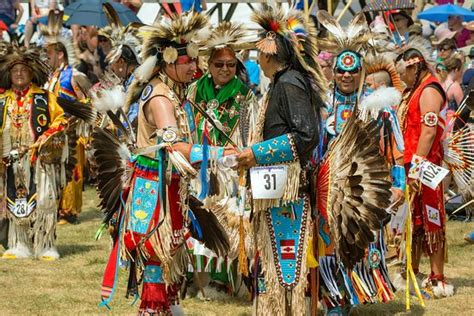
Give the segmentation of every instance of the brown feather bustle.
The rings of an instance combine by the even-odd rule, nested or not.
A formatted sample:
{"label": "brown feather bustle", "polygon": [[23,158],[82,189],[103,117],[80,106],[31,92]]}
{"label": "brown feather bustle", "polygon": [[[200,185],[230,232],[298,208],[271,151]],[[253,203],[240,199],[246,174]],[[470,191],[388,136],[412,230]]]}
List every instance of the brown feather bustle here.
{"label": "brown feather bustle", "polygon": [[365,256],[365,252],[370,242],[374,242],[374,235],[371,230],[380,229],[381,222],[387,215],[385,209],[390,205],[391,191],[391,182],[387,180],[389,176],[389,171],[384,157],[379,154],[379,130],[376,120],[366,124],[354,115],[346,122],[345,127],[339,136],[331,146],[328,154],[322,164],[320,170],[324,170],[324,174],[319,173],[318,177],[328,179],[327,210],[331,232],[334,237],[337,256],[347,268],[351,268]]}
{"label": "brown feather bustle", "polygon": [[113,216],[120,208],[120,195],[123,188],[128,183],[127,178],[129,175],[126,157],[119,151],[123,150],[127,153],[126,147],[121,144],[117,137],[107,130],[96,128],[92,136],[93,138],[92,145],[94,149],[94,156],[98,165],[98,189],[100,201],[99,205],[105,214],[104,223],[108,223]]}

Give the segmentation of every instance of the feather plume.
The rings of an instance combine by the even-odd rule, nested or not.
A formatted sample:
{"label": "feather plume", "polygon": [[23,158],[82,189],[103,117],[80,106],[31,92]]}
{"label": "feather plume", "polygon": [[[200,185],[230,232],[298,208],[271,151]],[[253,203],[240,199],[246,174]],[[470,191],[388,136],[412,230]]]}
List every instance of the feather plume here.
{"label": "feather plume", "polygon": [[115,113],[118,109],[120,109],[124,106],[125,102],[126,95],[122,86],[118,85],[108,89],[103,89],[92,93],[92,103],[99,113],[105,113],[110,111]]}
{"label": "feather plume", "polygon": [[92,136],[93,138],[92,145],[94,149],[94,156],[98,165],[98,190],[100,201],[99,205],[106,215],[103,222],[107,223],[120,208],[120,196],[121,192],[128,183],[131,175],[130,168],[128,165],[128,160],[131,156],[128,148],[121,143],[115,135],[105,129],[96,128]]}
{"label": "feather plume", "polygon": [[110,3],[103,3],[103,9],[110,25],[104,30],[100,31],[102,35],[106,37],[110,40],[112,48],[106,58],[107,63],[110,64],[114,63],[122,54],[123,47],[128,47],[133,52],[138,63],[141,63],[140,53],[142,45],[138,36],[138,30],[143,24],[135,23],[130,24],[126,27],[123,26],[117,13]]}
{"label": "feather plume", "polygon": [[136,69],[135,72],[135,80],[140,83],[144,83],[148,82],[151,78],[157,65],[158,59],[157,54],[150,56],[144,60],[143,64]]}
{"label": "feather plume", "polygon": [[188,202],[189,208],[194,215],[202,231],[202,239],[199,235],[197,231],[194,227],[191,227],[191,233],[194,238],[204,243],[206,247],[212,250],[219,256],[223,257],[227,255],[230,249],[230,244],[229,239],[221,224],[219,222],[216,216],[210,211],[204,208],[202,202],[193,196],[191,195]]}
{"label": "feather plume", "polygon": [[399,105],[402,99],[401,93],[396,89],[392,87],[384,87],[382,86],[363,99],[360,105],[360,111],[358,114],[363,121],[367,121],[372,119],[376,120],[380,112],[385,108],[390,108]]}
{"label": "feather plume", "polygon": [[113,28],[117,29],[119,28],[123,28],[123,26],[117,13],[110,3],[103,3],[103,7],[102,7],[108,21],[109,25]]}

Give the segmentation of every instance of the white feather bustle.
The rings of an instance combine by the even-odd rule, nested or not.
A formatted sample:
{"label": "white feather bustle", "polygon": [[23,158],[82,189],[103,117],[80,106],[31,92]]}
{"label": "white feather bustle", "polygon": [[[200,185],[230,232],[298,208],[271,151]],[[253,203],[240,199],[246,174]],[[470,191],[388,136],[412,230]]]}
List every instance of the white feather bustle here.
{"label": "white feather bustle", "polygon": [[105,113],[109,111],[115,112],[123,107],[125,103],[126,95],[124,89],[121,85],[117,85],[109,89],[105,89],[97,91],[99,92],[92,93],[92,103],[99,113]]}
{"label": "white feather bustle", "polygon": [[135,72],[135,76],[136,80],[140,83],[146,83],[150,80],[157,63],[158,60],[157,55],[153,55],[147,58],[146,58],[142,65],[137,68]]}
{"label": "white feather bustle", "polygon": [[373,119],[377,119],[379,112],[383,110],[384,108],[388,108],[399,105],[402,99],[401,93],[396,89],[392,87],[380,87],[368,96],[363,99],[360,105],[360,111],[359,116],[362,120],[367,121]]}

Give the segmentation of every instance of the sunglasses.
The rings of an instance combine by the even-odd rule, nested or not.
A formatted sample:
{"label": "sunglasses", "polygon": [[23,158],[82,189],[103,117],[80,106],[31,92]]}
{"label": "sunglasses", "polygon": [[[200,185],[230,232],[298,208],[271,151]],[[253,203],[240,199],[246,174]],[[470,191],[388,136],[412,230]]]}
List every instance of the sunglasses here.
{"label": "sunglasses", "polygon": [[231,62],[226,62],[228,63],[220,62],[216,62],[212,64],[215,66],[215,67],[220,69],[224,67],[225,66],[227,66],[227,68],[235,68],[237,64],[237,62],[233,61]]}
{"label": "sunglasses", "polygon": [[443,46],[445,47],[441,47],[437,49],[441,52],[445,52],[451,50],[455,49],[454,48],[449,46]]}
{"label": "sunglasses", "polygon": [[339,68],[335,68],[336,73],[339,74],[344,75],[346,72],[352,75],[353,75],[358,73],[360,69],[358,68],[354,68],[356,69],[350,70],[350,71]]}

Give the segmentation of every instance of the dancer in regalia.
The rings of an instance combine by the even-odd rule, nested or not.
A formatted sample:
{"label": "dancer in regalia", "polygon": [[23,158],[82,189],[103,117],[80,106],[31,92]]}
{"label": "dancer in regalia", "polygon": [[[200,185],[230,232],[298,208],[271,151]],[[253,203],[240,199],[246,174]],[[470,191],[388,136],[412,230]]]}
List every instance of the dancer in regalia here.
{"label": "dancer in regalia", "polygon": [[[50,11],[47,26],[41,25],[40,27],[48,57],[49,64],[54,71],[48,83],[48,90],[53,93],[58,97],[64,98],[70,100],[84,100],[90,84],[85,76],[74,68],[77,62],[74,47],[72,41],[72,35],[68,37],[64,34],[62,25],[63,21],[63,13],[57,14],[53,11]],[[80,137],[77,143],[76,150],[76,157],[77,162],[74,168],[72,180],[67,185],[62,193],[59,212],[59,220],[58,224],[77,223],[77,217],[80,213],[82,208],[83,172],[85,161],[85,138]],[[78,129],[78,136],[83,133]]]}
{"label": "dancer in regalia", "polygon": [[[103,3],[103,9],[109,21],[109,26],[99,31],[99,33],[110,40],[111,46],[111,50],[105,58],[110,70],[117,79],[118,82],[117,89],[121,84],[126,92],[133,81],[135,69],[141,65],[141,58],[140,54],[142,47],[142,43],[138,36],[138,27],[141,25],[131,24],[127,26],[123,26],[118,15],[110,3]],[[123,111],[128,115],[126,119],[136,130],[138,111],[138,103],[134,102]]]}
{"label": "dancer in regalia", "polygon": [[[375,91],[365,85],[365,75],[368,70],[375,73],[385,69],[369,69],[365,63],[365,58],[375,51],[371,41],[372,37],[363,14],[357,14],[345,29],[336,20],[325,11],[318,11],[318,20],[330,33],[329,37],[320,41],[320,47],[336,55],[334,83],[334,92],[328,106],[329,114],[325,124],[326,140],[318,151],[317,157],[323,160],[319,169],[317,193],[318,192],[319,229],[321,294],[323,304],[329,312],[348,313],[351,307],[359,304],[390,301],[394,296],[385,261],[385,246],[382,230],[382,221],[388,217],[384,209],[389,206],[391,197],[388,167],[381,153],[380,138],[386,131],[399,130],[396,120],[385,119],[391,117],[396,119],[396,113],[391,109],[401,101],[401,93],[393,88],[378,87]],[[365,171],[366,180],[352,178],[359,172],[355,170]],[[362,132],[365,128],[367,134],[363,134],[366,141],[357,140],[357,130]],[[353,141],[358,148],[352,154],[347,151]],[[339,193],[339,198],[333,195],[345,186],[352,190]],[[352,164],[351,168],[345,169],[340,164]],[[357,155],[368,155],[363,160],[358,159]],[[351,180],[345,183],[339,181],[347,177]],[[358,221],[359,229],[354,228],[355,221]],[[342,161],[339,155],[347,155]],[[384,133],[380,133],[382,125]]]}
{"label": "dancer in regalia", "polygon": [[0,177],[6,192],[6,206],[10,223],[9,227],[8,248],[2,257],[12,259],[33,257],[45,260],[54,260],[60,257],[55,245],[55,231],[57,218],[59,191],[65,179],[64,165],[61,159],[64,144],[53,136],[64,129],[63,109],[56,103],[56,95],[41,88],[48,80],[49,68],[41,57],[40,50],[35,47],[27,49],[12,45],[2,44],[0,51],[0,70],[3,75],[0,86],[6,90],[0,97],[0,150],[4,172]]}
{"label": "dancer in regalia", "polygon": [[[223,135],[208,122],[208,118],[196,111],[195,128],[198,143],[220,146],[226,146],[235,145],[241,148],[248,145],[249,132],[254,130],[258,104],[255,96],[251,89],[241,80],[241,76],[244,71],[244,66],[236,54],[241,50],[253,46],[255,39],[243,26],[229,22],[223,22],[214,29],[204,43],[206,53],[209,57],[208,64],[209,70],[199,80],[191,85],[188,94],[188,99],[200,105],[228,136]],[[197,272],[209,272],[211,279],[219,285],[231,286],[232,290],[239,288],[241,279],[238,274],[234,260],[239,256],[240,244],[240,217],[246,216],[244,225],[248,228],[248,214],[239,214],[239,208],[237,204],[237,189],[239,185],[239,176],[237,171],[213,164],[205,171],[210,173],[212,189],[208,188],[210,198],[205,200],[205,204],[215,209],[218,216],[230,237],[231,245],[231,250],[227,258],[218,258],[192,240],[196,264],[194,268]],[[246,240],[250,243],[250,235],[246,234]]]}
{"label": "dancer in regalia", "polygon": [[403,101],[398,111],[403,133],[405,147],[403,158],[399,160],[399,165],[404,166],[407,172],[407,177],[411,192],[411,205],[413,232],[413,260],[412,267],[415,274],[419,274],[419,267],[422,253],[425,252],[429,256],[431,271],[428,277],[421,283],[428,293],[437,298],[451,296],[454,292],[453,285],[447,283],[444,273],[444,268],[446,249],[446,217],[442,182],[433,189],[419,182],[421,162],[428,161],[440,167],[444,157],[442,141],[445,120],[441,115],[446,106],[446,97],[442,86],[429,69],[430,53],[421,45],[417,45],[418,41],[412,40],[402,48],[397,60],[397,67],[407,87]]}
{"label": "dancer in regalia", "polygon": [[207,17],[194,13],[164,19],[152,26],[146,26],[141,29],[144,39],[142,66],[137,69],[135,80],[129,91],[129,103],[139,101],[137,148],[131,152],[108,131],[97,129],[93,141],[99,173],[99,191],[106,214],[105,223],[113,216],[118,217],[114,245],[105,273],[102,290],[103,305],[108,304],[114,292],[118,265],[121,260],[130,262],[130,271],[127,295],[138,295],[138,284],[143,283],[139,315],[171,315],[171,310],[179,309],[177,292],[190,260],[185,241],[190,234],[219,255],[226,255],[229,246],[227,237],[214,215],[203,208],[199,200],[190,195],[190,180],[198,174],[191,164],[198,164],[209,157],[218,158],[235,151],[218,147],[211,147],[209,152],[203,150],[201,145],[192,145],[191,127],[193,120],[191,105],[185,101],[185,88],[194,76],[199,48],[194,41],[198,31],[207,27]]}
{"label": "dancer in regalia", "polygon": [[[251,256],[256,264],[251,265],[256,283],[254,303],[254,313],[260,315],[303,315],[305,311],[305,294],[308,270],[306,259],[311,232],[310,227],[311,212],[309,194],[309,175],[308,164],[313,150],[318,143],[320,130],[320,112],[323,105],[321,97],[325,92],[323,75],[316,61],[315,26],[309,21],[307,25],[301,12],[291,12],[287,14],[277,7],[269,6],[255,13],[252,18],[263,30],[257,45],[259,52],[259,63],[263,72],[272,82],[261,106],[255,130],[252,132],[250,146],[242,151],[237,157],[239,168],[249,169],[256,166],[265,168],[251,170],[251,187],[253,198],[253,208],[252,223],[254,252]],[[274,190],[277,183],[283,187],[279,192]]]}

